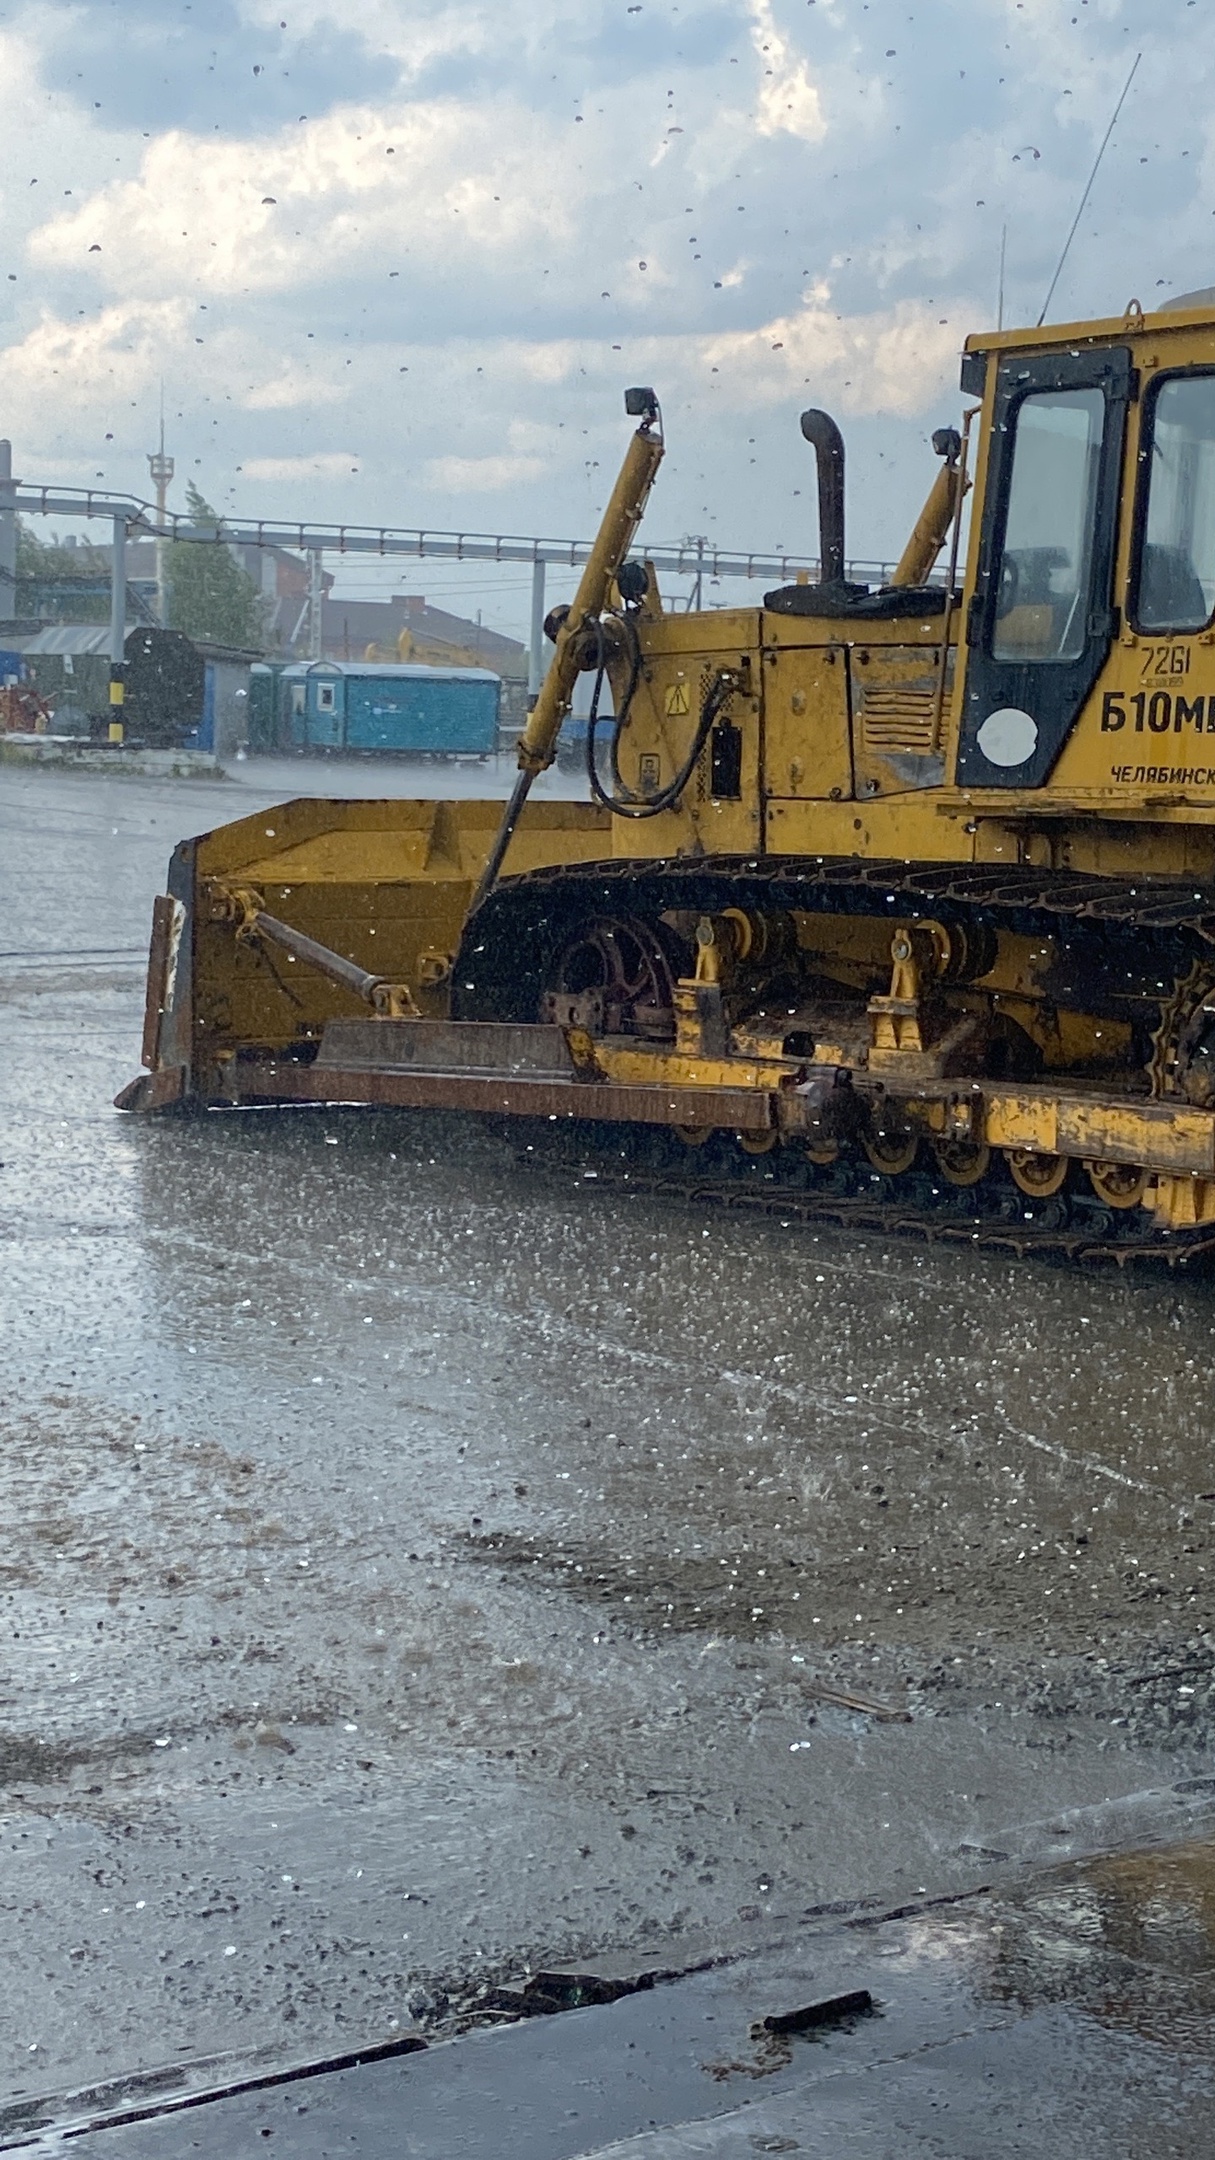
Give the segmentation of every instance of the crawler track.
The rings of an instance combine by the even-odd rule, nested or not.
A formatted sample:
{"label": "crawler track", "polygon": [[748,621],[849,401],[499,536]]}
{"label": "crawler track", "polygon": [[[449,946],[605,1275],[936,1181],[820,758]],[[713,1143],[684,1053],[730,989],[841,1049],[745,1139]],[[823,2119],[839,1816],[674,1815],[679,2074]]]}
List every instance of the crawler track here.
{"label": "crawler track", "polygon": [[[784,1146],[761,1158],[746,1157],[730,1134],[720,1133],[694,1150],[661,1128],[622,1132],[617,1126],[558,1127],[539,1125],[527,1159],[572,1165],[598,1187],[774,1216],[784,1223],[827,1224],[847,1230],[1072,1262],[1152,1263],[1156,1268],[1186,1269],[1215,1262],[1215,1226],[1197,1231],[1159,1232],[1142,1209],[1122,1212],[1104,1208],[1080,1183],[1046,1201],[1033,1203],[1015,1187],[1000,1165],[974,1188],[952,1188],[928,1168],[916,1167],[894,1178],[875,1171],[858,1150],[826,1168],[813,1165],[795,1145]],[[518,1123],[494,1120],[503,1136],[518,1144]]]}

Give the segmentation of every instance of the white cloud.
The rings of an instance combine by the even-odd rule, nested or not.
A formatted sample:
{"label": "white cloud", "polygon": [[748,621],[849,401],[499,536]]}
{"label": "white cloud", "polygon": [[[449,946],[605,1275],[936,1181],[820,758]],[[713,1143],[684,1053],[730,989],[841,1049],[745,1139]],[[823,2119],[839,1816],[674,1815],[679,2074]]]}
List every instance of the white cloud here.
{"label": "white cloud", "polygon": [[246,478],[255,481],[277,481],[294,482],[315,479],[341,479],[360,468],[360,456],[351,450],[278,457],[255,457],[245,460],[241,469]]}
{"label": "white cloud", "polygon": [[[419,0],[361,0],[356,24],[361,35],[386,64],[395,61],[412,77],[422,74],[438,62],[457,54],[476,57],[500,46],[504,31],[522,45],[525,24],[505,0],[492,7],[475,0],[441,0],[441,5],[429,6]],[[305,34],[328,26],[348,37],[352,21],[347,0],[294,0],[289,14],[294,34]],[[243,14],[271,33],[280,25],[283,13],[281,0],[241,0]]]}
{"label": "white cloud", "polygon": [[320,381],[314,374],[305,375],[299,368],[281,368],[261,382],[249,385],[240,395],[240,402],[246,411],[282,411],[300,407],[341,401],[343,393],[337,383]]}
{"label": "white cloud", "polygon": [[157,379],[166,349],[176,349],[190,318],[188,302],[169,298],[158,303],[113,303],[93,316],[73,323],[48,313],[18,341],[5,347],[3,359],[5,413],[29,425],[34,414],[111,405]]}
{"label": "white cloud", "polygon": [[469,493],[490,493],[532,482],[542,477],[546,469],[544,459],[534,456],[500,454],[478,457],[444,456],[428,459],[422,468],[425,484],[432,489],[457,495]]}
{"label": "white cloud", "polygon": [[[794,398],[807,381],[852,414],[914,416],[955,383],[960,335],[948,316],[944,322],[917,303],[902,302],[892,309],[845,318],[814,302],[795,315],[777,318],[753,331],[735,333],[699,344],[703,365],[718,368],[725,386],[759,404]],[[961,306],[959,320],[967,321],[974,310]]]}
{"label": "white cloud", "polygon": [[215,142],[176,129],[159,135],[142,155],[138,178],[112,180],[80,206],[58,214],[30,234],[30,261],[46,270],[86,272],[109,290],[152,295],[177,287],[235,298],[282,293],[396,264],[403,269],[401,297],[408,302],[410,264],[454,263],[550,248],[570,236],[576,186],[540,192],[534,187],[535,161],[545,159],[544,126],[522,108],[504,104],[492,112],[445,101],[373,110],[346,107],[252,146],[246,141]]}
{"label": "white cloud", "polygon": [[828,131],[819,89],[812,80],[805,60],[794,55],[788,42],[777,29],[771,0],[753,0],[752,42],[763,71],[758,96],[758,126],[762,135],[790,134],[808,143],[818,143]]}

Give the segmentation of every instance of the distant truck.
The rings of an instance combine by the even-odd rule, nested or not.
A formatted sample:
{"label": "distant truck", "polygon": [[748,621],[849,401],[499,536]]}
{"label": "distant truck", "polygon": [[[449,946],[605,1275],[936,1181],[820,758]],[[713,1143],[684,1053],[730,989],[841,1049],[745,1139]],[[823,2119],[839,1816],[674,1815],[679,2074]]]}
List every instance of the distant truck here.
{"label": "distant truck", "polygon": [[280,747],[305,752],[487,759],[497,751],[500,678],[489,670],[366,661],[342,662],[317,661],[284,667],[278,680]]}

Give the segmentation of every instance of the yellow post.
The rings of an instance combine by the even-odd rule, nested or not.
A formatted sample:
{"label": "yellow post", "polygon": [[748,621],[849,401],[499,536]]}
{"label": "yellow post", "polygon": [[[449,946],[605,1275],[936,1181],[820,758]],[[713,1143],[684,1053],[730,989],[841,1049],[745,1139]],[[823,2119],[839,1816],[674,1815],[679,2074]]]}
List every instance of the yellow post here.
{"label": "yellow post", "polygon": [[123,713],[125,694],[125,686],[122,666],[112,663],[109,686],[110,718],[108,728],[108,739],[111,744],[118,745],[124,741]]}

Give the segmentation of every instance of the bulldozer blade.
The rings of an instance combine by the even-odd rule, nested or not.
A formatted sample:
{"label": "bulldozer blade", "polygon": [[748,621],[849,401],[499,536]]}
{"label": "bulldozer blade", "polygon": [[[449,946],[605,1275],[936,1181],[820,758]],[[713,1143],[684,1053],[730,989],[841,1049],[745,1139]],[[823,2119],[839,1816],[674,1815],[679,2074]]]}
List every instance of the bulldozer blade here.
{"label": "bulldozer blade", "polygon": [[[301,1072],[316,1058],[330,1023],[366,1016],[366,984],[406,985],[424,1022],[447,1020],[451,963],[502,814],[497,801],[298,799],[222,826],[176,848],[164,894],[156,901],[149,959],[143,1055],[149,1074],[132,1082],[116,1099],[120,1109],[147,1113],[185,1102],[222,1104],[233,1100],[233,1073],[253,1059]],[[520,873],[561,863],[598,860],[611,851],[608,813],[587,803],[531,802],[512,840],[512,869]],[[240,923],[258,915],[290,927],[292,951],[270,938],[237,934]],[[343,979],[333,980],[315,961],[319,953]],[[311,1099],[328,1099],[319,1084]],[[295,1099],[284,1081],[282,1099]]]}

